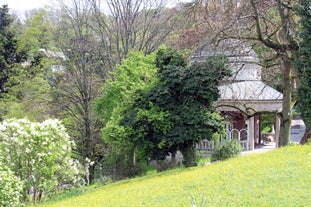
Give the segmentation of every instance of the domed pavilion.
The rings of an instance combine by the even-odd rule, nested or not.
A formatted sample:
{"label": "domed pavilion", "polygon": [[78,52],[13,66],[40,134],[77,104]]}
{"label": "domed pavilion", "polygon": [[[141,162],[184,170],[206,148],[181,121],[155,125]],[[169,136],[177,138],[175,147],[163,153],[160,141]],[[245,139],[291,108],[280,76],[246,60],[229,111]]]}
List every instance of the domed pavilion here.
{"label": "domed pavilion", "polygon": [[[282,110],[282,106],[283,94],[268,85],[262,81],[261,76],[262,67],[260,66],[258,57],[254,50],[248,45],[239,40],[224,40],[215,46],[211,46],[198,50],[193,56],[191,61],[203,61],[208,57],[219,55],[226,55],[228,59],[228,65],[232,72],[232,76],[223,81],[223,84],[219,86],[220,97],[216,104],[216,108],[224,118],[227,134],[226,140],[229,140],[236,137],[242,145],[244,150],[251,150],[263,143],[263,138],[260,127],[261,115],[265,113],[272,113],[276,115],[275,122],[271,136],[276,143],[278,142],[280,127],[280,119],[278,115]],[[207,149],[211,147],[211,143],[204,141],[202,143],[197,145],[198,148]]]}

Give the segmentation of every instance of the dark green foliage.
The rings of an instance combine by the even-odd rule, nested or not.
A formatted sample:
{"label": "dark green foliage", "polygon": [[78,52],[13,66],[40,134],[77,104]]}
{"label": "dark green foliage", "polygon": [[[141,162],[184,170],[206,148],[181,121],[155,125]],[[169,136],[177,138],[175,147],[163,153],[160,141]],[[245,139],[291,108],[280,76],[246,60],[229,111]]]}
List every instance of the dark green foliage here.
{"label": "dark green foliage", "polygon": [[179,67],[185,67],[187,63],[186,62],[185,58],[183,57],[181,53],[175,52],[177,51],[171,48],[162,47],[158,50],[157,55],[155,62],[157,68],[162,69],[170,65],[173,65]]}
{"label": "dark green foliage", "polygon": [[242,147],[238,140],[237,139],[233,139],[229,141],[228,141],[223,144],[219,144],[215,149],[211,158],[211,160],[212,162],[220,160],[224,160],[238,156],[241,152],[242,151]]}
{"label": "dark green foliage", "polygon": [[190,141],[188,141],[181,144],[179,145],[179,149],[181,152],[183,156],[183,164],[187,167],[189,167],[196,166],[198,161],[197,154],[196,156],[196,151],[194,142]]}
{"label": "dark green foliage", "polygon": [[[159,84],[154,87],[140,99],[136,101],[137,107],[146,110],[150,112],[152,108],[158,107],[161,112],[166,114],[166,119],[163,119],[163,125],[167,127],[162,130],[155,131],[155,122],[146,119],[142,120],[136,118],[136,123],[144,132],[142,137],[151,143],[156,144],[157,148],[148,152],[154,152],[154,150],[162,152],[162,156],[170,152],[174,154],[178,148],[184,156],[184,164],[187,166],[192,166],[196,164],[194,144],[203,139],[211,139],[213,133],[217,132],[221,133],[223,129],[222,119],[217,113],[210,113],[213,109],[211,104],[219,98],[218,86],[219,82],[226,76],[230,75],[225,66],[225,58],[221,57],[210,58],[202,63],[195,63],[188,67],[185,67],[184,60],[176,60],[183,57],[180,53],[172,49],[161,48],[157,54],[156,62],[160,68],[158,74],[159,80]],[[161,158],[152,154],[152,158]]]}
{"label": "dark green foliage", "polygon": [[[213,134],[216,132],[220,133],[224,130],[220,115],[216,113],[211,113],[213,102],[217,100],[219,96],[218,89],[219,82],[226,76],[230,75],[225,66],[225,58],[221,57],[210,58],[205,62],[199,63],[195,63],[190,66],[186,66],[186,62],[181,53],[170,48],[166,48],[162,47],[158,52],[154,62],[150,61],[153,56],[143,57],[139,54],[129,56],[114,74],[116,79],[107,84],[106,93],[98,102],[98,110],[103,116],[106,125],[104,129],[104,137],[105,141],[114,148],[118,155],[127,154],[127,161],[124,166],[136,166],[136,154],[143,152],[144,155],[156,160],[164,160],[168,154],[174,155],[179,149],[184,157],[184,164],[189,167],[197,164],[196,156],[194,144],[204,139],[211,139]],[[158,72],[153,69],[155,65],[159,67]],[[152,73],[155,77],[152,80]]]}
{"label": "dark green foliage", "polygon": [[261,126],[260,126],[262,130],[262,132],[271,132],[272,128],[273,124],[274,126],[275,120],[275,114],[261,114],[261,123],[260,121]]}
{"label": "dark green foliage", "polygon": [[5,87],[6,82],[7,82],[10,75],[10,71],[14,64],[14,63],[18,62],[16,53],[17,47],[17,41],[15,37],[15,35],[11,27],[13,20],[12,16],[8,13],[9,9],[7,5],[3,5],[0,9],[0,96],[2,96],[1,94],[7,91]]}
{"label": "dark green foliage", "polygon": [[170,144],[166,138],[166,134],[170,129],[172,125],[169,118],[170,114],[152,103],[148,103],[148,107],[144,108],[138,106],[134,106],[133,109],[128,111],[124,116],[120,123],[121,125],[132,129],[131,133],[128,136],[132,141],[135,145],[139,146],[146,151],[147,155],[154,159],[159,160],[164,160],[169,153],[176,153],[177,147]]}
{"label": "dark green foliage", "polygon": [[300,22],[302,27],[302,29],[299,35],[301,40],[297,54],[297,58],[294,63],[299,72],[300,84],[298,91],[298,98],[299,108],[301,112],[302,117],[308,129],[311,129],[311,89],[310,91],[311,85],[311,0],[301,0],[300,2],[301,6],[297,10],[301,18]]}

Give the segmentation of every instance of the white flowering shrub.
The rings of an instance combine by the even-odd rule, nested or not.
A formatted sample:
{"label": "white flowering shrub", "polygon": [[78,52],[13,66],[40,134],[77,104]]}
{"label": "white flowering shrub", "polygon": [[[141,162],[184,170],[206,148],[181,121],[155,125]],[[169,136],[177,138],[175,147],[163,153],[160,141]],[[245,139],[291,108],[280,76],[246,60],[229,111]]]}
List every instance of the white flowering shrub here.
{"label": "white flowering shrub", "polygon": [[33,123],[26,119],[13,119],[4,121],[0,125],[0,155],[5,165],[7,166],[24,182],[23,193],[24,198],[26,198],[28,192],[32,193],[34,201],[40,200],[42,193],[48,194],[54,191],[64,185],[72,185],[79,180],[77,177],[79,174],[78,163],[71,158],[71,151],[74,144],[70,139],[63,125],[57,120],[47,120],[41,123]]}
{"label": "white flowering shrub", "polygon": [[21,206],[20,202],[22,187],[22,183],[14,174],[10,169],[2,164],[0,159],[0,206],[3,207],[17,207]]}

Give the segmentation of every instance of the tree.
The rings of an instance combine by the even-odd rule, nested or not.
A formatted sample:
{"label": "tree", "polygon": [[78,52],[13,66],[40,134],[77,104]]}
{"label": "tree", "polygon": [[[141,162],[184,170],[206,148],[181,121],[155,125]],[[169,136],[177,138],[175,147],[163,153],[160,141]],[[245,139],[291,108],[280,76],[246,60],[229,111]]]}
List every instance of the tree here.
{"label": "tree", "polygon": [[58,65],[60,61],[53,57],[47,57],[45,52],[54,46],[52,36],[52,27],[47,18],[47,14],[43,9],[32,13],[22,26],[16,24],[12,24],[21,30],[20,34],[15,35],[18,42],[16,50],[18,55],[23,62],[12,66],[6,83],[7,91],[3,96],[1,100],[0,110],[1,118],[22,118],[26,117],[32,120],[38,121],[42,121],[52,116],[55,110],[54,106],[51,102],[51,92],[52,86],[50,83],[51,78],[56,75],[52,70],[52,66]]}
{"label": "tree", "polygon": [[[120,64],[124,58],[126,58],[130,51],[143,51],[146,55],[156,50],[176,27],[180,27],[177,23],[177,18],[178,10],[167,8],[166,6],[169,1],[163,0],[156,0],[152,1],[146,0],[108,0],[106,4],[100,4],[97,0],[92,0],[94,11],[94,24],[93,28],[96,32],[101,40],[102,47],[105,47],[106,51],[104,58],[109,62],[113,69],[115,68],[115,64]],[[105,13],[109,13],[106,16]]]}
{"label": "tree", "polygon": [[114,159],[113,166],[121,176],[132,176],[140,172],[130,172],[131,169],[137,169],[136,161],[138,151],[142,152],[143,148],[138,144],[144,142],[137,136],[131,136],[132,129],[131,126],[125,126],[120,123],[125,115],[133,106],[137,91],[146,91],[157,82],[156,75],[157,69],[154,64],[155,56],[156,55],[152,54],[146,56],[141,52],[131,52],[121,65],[117,66],[116,71],[112,73],[113,79],[108,80],[104,85],[103,90],[103,97],[98,98],[96,106],[98,112],[102,118],[104,123],[103,136],[104,141],[111,146]]}
{"label": "tree", "polygon": [[[109,121],[104,129],[104,137],[116,146],[120,147],[122,154],[127,149],[131,158],[131,163],[134,167],[136,163],[136,153],[141,150],[146,155],[158,160],[163,159],[170,153],[175,154],[178,149],[183,153],[186,166],[191,166],[196,164],[196,160],[194,144],[204,139],[211,139],[215,132],[221,133],[223,128],[221,121],[221,117],[217,114],[211,112],[213,102],[216,101],[219,95],[217,86],[224,76],[229,75],[222,59],[215,58],[203,63],[195,63],[188,67],[186,65],[186,61],[181,54],[172,49],[161,48],[157,53],[155,64],[159,69],[154,80],[149,83],[143,80],[149,80],[148,75],[146,79],[143,74],[150,74],[142,71],[146,71],[148,65],[142,65],[146,68],[138,72],[129,72],[139,69],[141,64],[134,64],[130,59],[131,67],[126,67],[121,80],[128,80],[121,83],[117,80],[113,84],[109,85],[108,91],[124,91],[120,104],[123,108],[114,107]],[[132,86],[135,79],[142,84]],[[118,90],[112,87],[114,84],[118,86]],[[107,96],[104,100],[110,100]],[[132,76],[125,76],[130,73]],[[118,98],[119,93],[116,93]]]}
{"label": "tree", "polygon": [[0,50],[0,98],[3,94],[3,93],[7,92],[6,86],[5,85],[10,75],[11,69],[13,67],[14,63],[18,62],[16,53],[17,45],[17,41],[14,32],[11,27],[13,20],[12,16],[9,13],[9,9],[7,5],[3,5],[0,9],[0,43],[1,41]]}
{"label": "tree", "polygon": [[[170,152],[174,154],[174,150],[179,149],[183,155],[185,165],[188,166],[196,165],[195,144],[204,139],[212,139],[214,133],[222,133],[223,127],[220,115],[213,112],[213,103],[219,98],[218,84],[224,77],[230,75],[225,65],[225,57],[214,57],[206,60],[206,62],[198,63],[193,63],[189,66],[186,66],[186,62],[182,55],[175,50],[162,48],[157,52],[156,65],[159,69],[158,76],[160,82],[139,100],[140,107],[151,112],[155,106],[159,108],[162,113],[167,113],[168,127],[163,127],[162,136],[156,144],[159,146],[171,146]],[[153,130],[158,129],[157,122],[150,122],[146,119],[143,126],[147,132],[150,127],[149,125],[153,126]],[[150,136],[143,137],[148,140]]]}
{"label": "tree", "polygon": [[43,49],[47,50],[51,50],[53,51],[57,49],[54,44],[53,31],[53,27],[49,18],[47,10],[42,9],[40,10],[33,10],[28,16],[28,17],[23,25],[23,31],[18,37],[19,42],[18,43],[18,50],[19,54],[24,54],[23,59],[28,62],[35,61],[35,60],[39,54],[39,51]]}
{"label": "tree", "polygon": [[99,94],[101,85],[107,76],[109,68],[107,70],[105,59],[102,59],[102,53],[104,49],[101,44],[100,39],[92,28],[93,24],[92,20],[93,16],[92,10],[92,6],[88,1],[74,0],[71,5],[66,2],[60,3],[60,10],[58,11],[57,22],[54,32],[57,45],[66,56],[66,58],[62,63],[63,69],[53,94],[54,102],[59,110],[58,117],[61,118],[68,129],[70,134],[74,139],[77,145],[76,151],[76,155],[82,163],[89,159],[96,164],[90,166],[89,171],[89,177],[85,179],[93,183],[95,176],[95,165],[99,163],[104,157],[106,147],[101,138],[101,130],[102,125],[95,114],[94,107],[94,100]]}
{"label": "tree", "polygon": [[299,37],[302,39],[299,45],[299,49],[297,52],[297,59],[294,60],[294,64],[299,71],[299,75],[300,83],[298,90],[298,104],[301,114],[303,120],[306,126],[306,132],[304,137],[302,141],[303,143],[307,141],[311,136],[311,112],[310,108],[311,104],[311,91],[310,93],[311,82],[311,35],[310,37],[311,31],[311,0],[301,0],[300,3],[301,4],[297,9],[298,13],[300,17],[301,30],[299,33]]}
{"label": "tree", "polygon": [[12,119],[3,121],[0,125],[0,142],[1,162],[5,165],[19,178],[23,181],[23,189],[22,193],[24,201],[26,198],[32,187],[33,197],[33,202],[39,201],[43,192],[44,192],[48,195],[56,190],[60,190],[64,184],[76,185],[79,180],[79,164],[71,158],[71,151],[74,146],[74,142],[71,141],[63,125],[57,120],[47,120],[41,123],[31,122],[25,119],[20,119],[18,120]]}
{"label": "tree", "polygon": [[[51,95],[51,87],[48,82],[43,76],[44,75],[38,73],[35,77],[28,77],[23,72],[22,74],[10,77],[9,81],[15,81],[19,83],[11,86],[7,93],[2,97],[0,104],[0,115],[2,119],[15,118],[23,118],[27,117],[28,119],[38,121],[42,121],[52,116],[53,111],[53,107],[49,107],[52,100]],[[25,70],[26,68],[21,67],[20,70]]]}

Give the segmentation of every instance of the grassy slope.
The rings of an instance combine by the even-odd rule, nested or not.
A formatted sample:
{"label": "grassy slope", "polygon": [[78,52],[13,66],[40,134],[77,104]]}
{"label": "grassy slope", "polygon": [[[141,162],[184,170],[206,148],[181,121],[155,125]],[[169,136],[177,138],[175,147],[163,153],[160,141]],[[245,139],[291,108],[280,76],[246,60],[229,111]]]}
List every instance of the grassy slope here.
{"label": "grassy slope", "polygon": [[169,171],[159,174],[133,179],[111,184],[85,193],[79,196],[67,198],[60,201],[47,203],[39,206],[75,207],[118,206],[190,206],[195,197],[199,204],[203,200],[202,197],[206,200],[206,206],[311,206],[311,146],[296,146],[276,150],[262,154],[254,154],[219,163],[211,164],[207,166],[188,169],[181,169]]}

